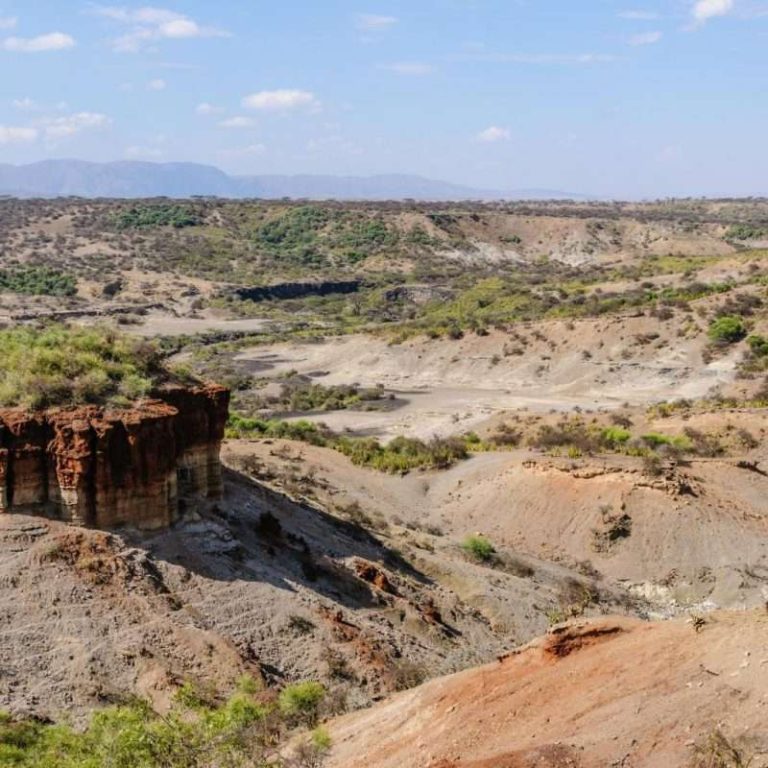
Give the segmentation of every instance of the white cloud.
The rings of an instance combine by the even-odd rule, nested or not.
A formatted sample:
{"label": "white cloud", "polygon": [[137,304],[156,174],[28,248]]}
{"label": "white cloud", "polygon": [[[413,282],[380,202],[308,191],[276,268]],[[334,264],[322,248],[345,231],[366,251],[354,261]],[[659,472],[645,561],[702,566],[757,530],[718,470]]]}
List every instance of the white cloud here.
{"label": "white cloud", "polygon": [[304,107],[318,107],[319,103],[312,92],[293,89],[279,89],[268,91],[262,91],[247,96],[242,99],[242,106],[250,109],[268,111],[284,111]]}
{"label": "white cloud", "polygon": [[589,53],[575,54],[562,54],[542,53],[538,54],[516,53],[471,53],[461,57],[467,60],[501,63],[508,63],[538,65],[580,65],[616,62],[616,57],[610,54]]}
{"label": "white cloud", "polygon": [[147,83],[147,89],[153,91],[164,91],[167,87],[167,82],[162,79],[158,78],[152,80]]}
{"label": "white cloud", "polygon": [[13,29],[17,26],[18,19],[15,17],[0,17],[0,29],[6,30]]}
{"label": "white cloud", "polygon": [[135,9],[113,6],[99,6],[94,9],[96,14],[121,24],[128,26],[130,30],[112,41],[113,49],[120,52],[137,52],[150,43],[165,39],[191,39],[229,36],[227,32],[211,27],[204,26],[186,15],[167,9],[148,7]]}
{"label": "white cloud", "polygon": [[640,33],[633,36],[629,39],[629,44],[633,46],[641,46],[654,44],[658,42],[662,39],[663,35],[662,31],[653,31],[645,33]]}
{"label": "white cloud", "polygon": [[357,18],[357,27],[362,30],[369,31],[385,31],[393,27],[399,21],[396,17],[384,15],[366,14],[360,14]]}
{"label": "white cloud", "polygon": [[712,18],[728,15],[734,9],[735,5],[735,0],[698,0],[694,3],[691,11],[695,21],[699,23],[703,23]]}
{"label": "white cloud", "polygon": [[619,17],[624,19],[631,20],[650,21],[659,19],[660,15],[656,12],[640,10],[628,10],[618,13]]}
{"label": "white cloud", "polygon": [[195,110],[198,115],[207,116],[216,114],[221,113],[223,109],[206,102],[201,102],[203,103],[198,104]]}
{"label": "white cloud", "polygon": [[21,111],[32,111],[38,108],[37,103],[32,99],[28,97],[24,97],[26,98],[12,100],[13,107]]}
{"label": "white cloud", "polygon": [[510,140],[511,136],[511,132],[507,129],[499,126],[492,125],[476,135],[476,140],[482,143],[493,143]]}
{"label": "white cloud", "polygon": [[75,46],[76,42],[70,35],[59,32],[55,32],[31,38],[10,37],[3,40],[2,47],[7,51],[13,52],[32,53],[61,50],[69,49]]}
{"label": "white cloud", "polygon": [[38,138],[39,132],[36,128],[0,125],[0,144],[19,143],[26,143],[35,141]]}
{"label": "white cloud", "polygon": [[39,122],[44,129],[47,138],[52,139],[69,137],[86,130],[103,128],[111,124],[111,120],[106,115],[99,113],[81,112],[56,118],[49,118]]}
{"label": "white cloud", "polygon": [[395,62],[395,63],[383,66],[382,68],[401,75],[412,76],[422,76],[430,74],[435,71],[432,65],[420,62]]}
{"label": "white cloud", "polygon": [[241,116],[235,116],[224,120],[219,123],[220,127],[237,129],[250,128],[256,125],[256,121],[249,117]]}

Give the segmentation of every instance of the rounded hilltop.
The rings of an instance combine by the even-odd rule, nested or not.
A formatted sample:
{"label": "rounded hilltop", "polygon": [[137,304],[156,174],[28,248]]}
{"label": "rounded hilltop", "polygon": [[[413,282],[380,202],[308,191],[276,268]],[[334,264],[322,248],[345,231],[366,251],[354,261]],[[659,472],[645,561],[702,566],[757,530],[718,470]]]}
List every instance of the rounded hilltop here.
{"label": "rounded hilltop", "polygon": [[161,387],[171,384],[200,384],[171,371],[165,366],[158,348],[148,341],[121,334],[110,328],[101,326],[86,328],[53,324],[42,328],[16,327],[0,331],[0,407],[18,407],[37,410],[54,407],[93,405],[118,408],[126,407],[149,396]]}

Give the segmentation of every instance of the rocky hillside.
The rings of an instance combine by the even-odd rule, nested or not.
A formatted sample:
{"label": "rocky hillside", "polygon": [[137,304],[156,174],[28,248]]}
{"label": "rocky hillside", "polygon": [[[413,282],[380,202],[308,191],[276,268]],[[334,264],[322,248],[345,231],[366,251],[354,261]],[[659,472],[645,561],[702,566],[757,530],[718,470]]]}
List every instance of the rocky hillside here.
{"label": "rocky hillside", "polygon": [[363,712],[335,721],[331,729],[335,746],[329,765],[335,768],[598,768],[609,766],[646,768],[768,765],[768,657],[768,616],[762,611],[650,624],[621,620],[583,622],[557,627],[542,638],[486,666],[431,682]]}
{"label": "rocky hillside", "polygon": [[30,411],[23,409],[0,409],[0,513],[41,513],[77,524],[105,528],[128,524],[141,528],[165,527],[178,518],[180,502],[187,506],[199,499],[219,498],[222,490],[219,452],[227,417],[229,392],[221,387],[210,386],[202,388],[167,388],[160,399],[144,401],[131,408],[116,410],[93,406]]}

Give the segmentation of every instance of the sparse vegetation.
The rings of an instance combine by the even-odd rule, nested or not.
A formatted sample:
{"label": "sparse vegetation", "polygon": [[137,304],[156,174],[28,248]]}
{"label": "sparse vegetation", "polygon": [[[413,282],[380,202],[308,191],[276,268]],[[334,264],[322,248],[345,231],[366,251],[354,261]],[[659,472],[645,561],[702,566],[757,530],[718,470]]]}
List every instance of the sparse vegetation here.
{"label": "sparse vegetation", "polygon": [[717,318],[710,326],[709,331],[709,336],[712,341],[717,344],[733,344],[745,338],[747,334],[747,329],[742,318],[731,315],[726,315]]}
{"label": "sparse vegetation", "polygon": [[334,449],[349,457],[354,464],[369,467],[383,472],[403,474],[415,469],[443,469],[468,456],[467,441],[458,438],[448,439],[436,438],[428,442],[412,438],[398,437],[384,445],[374,438],[354,438],[338,435],[312,422],[303,420],[297,421],[266,420],[243,417],[233,413],[230,417],[226,435],[231,438],[245,438],[252,437],[296,440]]}
{"label": "sparse vegetation", "polygon": [[485,537],[477,534],[467,536],[463,541],[461,546],[465,553],[471,558],[479,562],[486,563],[490,562],[495,555],[496,550],[492,543]]}
{"label": "sparse vegetation", "polygon": [[754,762],[745,751],[738,747],[717,728],[701,742],[694,747],[694,755],[691,768],[749,768]]}
{"label": "sparse vegetation", "polygon": [[160,355],[153,345],[135,338],[125,337],[105,328],[69,328],[62,326],[50,326],[41,330],[23,327],[0,331],[0,404],[7,406],[24,406],[32,408],[85,403],[122,405],[145,397],[160,380],[169,375],[162,367]]}
{"label": "sparse vegetation", "polygon": [[120,230],[141,229],[148,229],[160,227],[171,227],[178,229],[197,226],[201,223],[201,219],[195,210],[189,206],[180,204],[144,204],[133,206],[114,215],[113,220],[114,225]]}
{"label": "sparse vegetation", "polygon": [[0,270],[0,292],[4,291],[21,294],[56,296],[62,297],[74,295],[77,291],[77,283],[75,278],[56,269],[40,266],[26,266]]}
{"label": "sparse vegetation", "polygon": [[64,724],[50,725],[35,721],[16,721],[0,712],[0,765],[18,768],[184,768],[267,768],[297,768],[321,765],[321,756],[330,748],[330,738],[324,730],[315,731],[301,747],[296,760],[281,758],[279,747],[294,722],[315,722],[324,693],[322,686],[312,682],[289,685],[279,695],[277,702],[254,681],[246,679],[228,700],[219,705],[206,702],[188,685],[181,688],[170,711],[159,716],[145,703],[137,702],[100,710],[93,715],[85,729],[81,731]]}
{"label": "sparse vegetation", "polygon": [[320,706],[326,694],[325,686],[316,681],[307,681],[288,685],[280,692],[278,700],[280,711],[286,717],[298,722],[308,725],[315,725],[318,718]]}

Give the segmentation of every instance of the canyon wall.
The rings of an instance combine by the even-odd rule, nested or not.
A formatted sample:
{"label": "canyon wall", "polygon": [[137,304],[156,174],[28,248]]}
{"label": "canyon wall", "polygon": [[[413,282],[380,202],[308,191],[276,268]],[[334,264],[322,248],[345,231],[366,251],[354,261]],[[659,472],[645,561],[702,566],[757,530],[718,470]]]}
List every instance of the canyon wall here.
{"label": "canyon wall", "polygon": [[184,509],[221,496],[222,484],[219,453],[228,413],[229,393],[224,387],[208,386],[196,388],[171,387],[160,391],[155,398],[125,410],[110,410],[94,406],[54,409],[34,414],[20,409],[0,409],[0,512],[22,512],[55,516],[79,525],[107,528],[127,524],[142,528],[158,528],[170,525]]}
{"label": "canyon wall", "polygon": [[239,299],[257,302],[271,300],[282,300],[314,296],[325,296],[331,294],[348,294],[358,292],[362,284],[361,280],[333,281],[298,282],[281,283],[264,286],[258,286],[236,289],[229,294]]}

